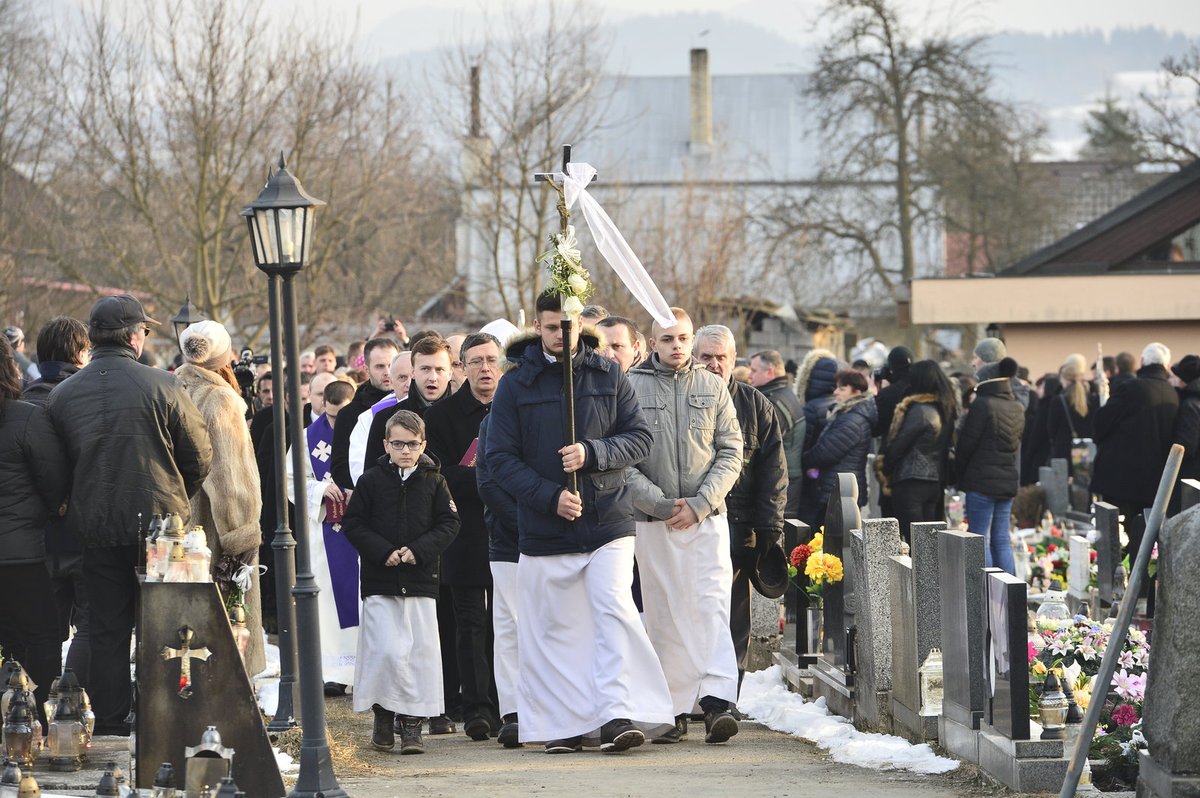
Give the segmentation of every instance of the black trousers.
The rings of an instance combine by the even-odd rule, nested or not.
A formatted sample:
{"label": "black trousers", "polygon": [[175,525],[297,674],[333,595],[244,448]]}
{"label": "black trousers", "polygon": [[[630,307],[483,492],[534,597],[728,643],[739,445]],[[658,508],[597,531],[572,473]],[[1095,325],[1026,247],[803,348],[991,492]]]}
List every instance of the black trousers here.
{"label": "black trousers", "polygon": [[139,549],[137,545],[101,548],[86,548],[84,554],[84,566],[90,613],[91,670],[87,686],[96,718],[96,734],[128,734],[128,725],[124,721],[131,707],[130,644],[135,623],[139,589],[136,573]]}
{"label": "black trousers", "polygon": [[65,666],[73,670],[81,684],[88,684],[90,669],[90,627],[82,551],[63,554],[48,554],[46,564],[57,608],[57,632],[60,642],[69,639],[71,626],[76,627],[68,650]]}
{"label": "black trousers", "polygon": [[751,546],[745,546],[745,542],[753,540],[751,528],[745,527],[731,527],[730,532],[733,578],[731,592],[730,619],[730,630],[735,652],[739,674],[739,692],[742,677],[748,665],[748,646],[751,630],[751,587],[750,577],[752,570],[756,565],[756,549]]}
{"label": "black trousers", "polygon": [[942,520],[944,514],[943,507],[944,493],[939,483],[930,481],[916,480],[902,480],[892,485],[891,508],[899,523],[900,533],[905,542],[910,542],[910,525],[914,522],[928,522]]}
{"label": "black trousers", "polygon": [[29,676],[38,686],[35,691],[36,711],[43,724],[47,722],[43,707],[52,681],[60,672],[61,642],[57,633],[57,609],[48,572],[43,561],[19,565],[5,565],[0,568],[0,605],[8,609],[0,615],[0,645],[7,656],[18,660]]}
{"label": "black trousers", "polygon": [[445,713],[450,718],[460,717],[462,701],[460,687],[460,682],[456,652],[456,628],[452,594],[450,586],[442,583],[439,588],[439,598],[437,604],[437,616],[439,631],[439,643],[442,665]]}
{"label": "black trousers", "polygon": [[485,718],[493,728],[498,728],[498,713],[496,707],[496,692],[492,662],[493,642],[494,638],[491,614],[491,588],[481,587],[451,586],[451,590],[456,628],[456,652],[464,721],[477,717]]}

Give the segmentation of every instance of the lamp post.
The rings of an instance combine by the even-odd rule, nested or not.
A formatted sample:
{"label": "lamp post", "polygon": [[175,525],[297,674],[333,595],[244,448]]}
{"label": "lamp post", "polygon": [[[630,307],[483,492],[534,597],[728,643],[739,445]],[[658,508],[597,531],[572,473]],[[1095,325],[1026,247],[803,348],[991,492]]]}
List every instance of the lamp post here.
{"label": "lamp post", "polygon": [[190,295],[186,295],[184,303],[177,314],[169,319],[174,328],[177,344],[182,352],[181,337],[182,332],[190,325],[197,322],[209,319],[202,311],[193,305],[190,299]]}
{"label": "lamp post", "polygon": [[1004,340],[1003,331],[1001,325],[995,322],[987,324],[985,331],[986,337]]}
{"label": "lamp post", "polygon": [[[278,167],[256,199],[245,210],[256,266],[269,276],[270,290],[271,340],[275,389],[279,390],[280,338],[288,365],[286,400],[292,423],[287,432],[292,451],[295,496],[302,497],[306,492],[304,459],[307,455],[301,420],[299,357],[294,281],[310,256],[315,208],[326,203],[308,195],[288,169],[281,153]],[[286,596],[289,588],[294,598],[299,661],[302,737],[299,778],[288,798],[340,798],[347,795],[336,782],[326,736],[317,599],[318,592],[309,556],[307,507],[303,501],[296,501],[294,517],[298,538],[293,542],[286,526],[285,449],[282,401],[275,401],[276,495],[280,521],[275,544],[277,563],[284,546],[280,545],[279,532],[286,533],[286,547],[295,547],[295,584],[282,584],[281,595]],[[282,632],[285,622],[281,611],[281,663],[284,656]],[[277,586],[284,575],[277,572]],[[279,317],[281,297],[283,318]]]}

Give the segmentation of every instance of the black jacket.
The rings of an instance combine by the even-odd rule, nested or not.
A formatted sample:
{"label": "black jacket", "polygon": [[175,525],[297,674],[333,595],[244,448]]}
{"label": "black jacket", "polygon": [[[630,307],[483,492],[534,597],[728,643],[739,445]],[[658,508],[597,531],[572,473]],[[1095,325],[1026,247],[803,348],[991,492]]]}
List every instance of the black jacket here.
{"label": "black jacket", "polygon": [[856,475],[859,487],[858,504],[864,507],[868,502],[868,485],[866,477],[866,459],[870,449],[877,416],[874,400],[869,394],[840,405],[836,403],[815,444],[804,453],[805,468],[818,468],[820,472],[817,488],[817,506],[824,508],[838,485],[838,474],[844,472]]}
{"label": "black jacket", "polygon": [[799,481],[803,475],[802,455],[805,444],[806,425],[803,405],[794,391],[787,377],[778,377],[758,388],[769,400],[774,408],[782,436],[782,443],[789,481]]}
{"label": "black jacket", "polygon": [[1173,441],[1184,446],[1185,454],[1180,473],[1180,478],[1200,478],[1200,379],[1195,379],[1188,383],[1181,392],[1181,401],[1174,428]]}
{"label": "black jacket", "polygon": [[53,389],[47,406],[56,431],[65,448],[72,475],[66,525],[88,548],[138,544],[138,517],[146,525],[155,512],[190,516],[189,498],[200,489],[211,468],[212,450],[205,422],[190,397],[171,373],[137,363],[132,347],[106,346],[94,348],[91,363]]}
{"label": "black jacket", "polygon": [[1088,414],[1081,417],[1070,404],[1066,391],[1060,393],[1047,407],[1046,429],[1049,440],[1049,457],[1066,459],[1070,468],[1070,453],[1073,438],[1094,438],[1094,422],[1099,404],[1098,398],[1089,392],[1087,396]]}
{"label": "black jacket", "polygon": [[1098,448],[1090,489],[1112,504],[1133,504],[1144,508],[1152,506],[1172,442],[1180,396],[1169,384],[1166,368],[1159,364],[1152,364],[1138,370],[1137,379],[1125,382],[1112,394],[1108,403],[1097,411],[1094,423],[1094,438]]}
{"label": "black jacket", "polygon": [[441,472],[448,485],[460,518],[460,532],[442,556],[442,578],[445,584],[472,587],[487,587],[491,585],[487,530],[483,515],[484,506],[478,491],[475,465],[459,465],[477,437],[482,420],[487,417],[490,406],[477,400],[466,382],[458,391],[429,407],[424,417],[429,451],[442,464]]}
{"label": "black jacket", "polygon": [[50,393],[56,386],[78,371],[79,367],[73,364],[51,361],[38,363],[39,367],[40,378],[27,384],[22,391],[21,400],[43,407],[47,405]]}
{"label": "black jacket", "polygon": [[[376,402],[389,395],[389,391],[377,388],[369,381],[360,385],[350,403],[339,412],[331,446],[330,469],[333,481],[344,490],[351,490],[355,487],[351,477],[349,465],[349,448],[350,438],[359,416],[370,409]],[[368,467],[376,461],[368,458],[365,463]],[[382,456],[382,442],[378,453]]]}
{"label": "black jacket", "polygon": [[46,412],[40,407],[19,400],[0,400],[0,565],[19,565],[41,562],[45,559],[44,531],[49,518],[56,514],[66,494],[68,481],[68,469],[62,446]]}
{"label": "black jacket", "polygon": [[[364,457],[364,471],[386,454],[382,441],[386,436],[387,421],[399,410],[408,410],[423,418],[430,407],[450,396],[449,387],[440,398],[432,403],[425,400],[414,380],[410,385],[409,394],[391,407],[374,415],[369,432]],[[442,460],[442,468],[446,467],[446,461]]]}
{"label": "black jacket", "polygon": [[487,452],[490,414],[480,422],[476,462],[476,475],[479,494],[484,503],[484,519],[489,535],[489,561],[517,563],[519,559],[518,542],[518,507],[515,499],[497,480],[491,468]]}
{"label": "black jacket", "polygon": [[913,394],[903,398],[893,410],[893,421],[888,431],[882,458],[881,467],[889,484],[912,480],[945,484],[947,454],[953,438],[953,426],[944,422],[935,394]]}
{"label": "black jacket", "polygon": [[958,486],[962,491],[971,491],[995,498],[1010,498],[1016,496],[1019,480],[1019,466],[1018,457],[1024,426],[1024,409],[1014,396],[1010,379],[996,378],[980,382],[976,387],[976,395],[965,415],[958,437],[956,456],[959,477]]}
{"label": "black jacket", "polygon": [[894,414],[901,400],[905,398],[910,392],[910,375],[906,370],[904,373],[894,375],[894,379],[885,387],[879,390],[875,398],[878,416],[878,420],[873,433],[876,437],[885,437],[889,435]]}
{"label": "black jacket", "polygon": [[[352,495],[343,519],[343,531],[360,555],[360,583],[362,598],[374,595],[437,598],[439,594],[439,559],[459,531],[459,523],[445,479],[440,475],[433,459],[423,454],[414,473],[406,480],[402,480],[398,469],[386,457],[362,475]],[[390,567],[383,564],[393,552],[406,545],[413,553],[417,562]]]}
{"label": "black jacket", "polygon": [[[779,422],[771,402],[758,390],[736,380],[730,380],[729,387],[743,439],[743,463],[740,475],[725,499],[732,535],[754,529],[778,532],[783,529],[783,518],[787,495],[788,477]],[[739,542],[731,540],[731,545],[737,546]]]}
{"label": "black jacket", "polygon": [[590,552],[635,532],[635,513],[626,468],[643,460],[651,448],[652,433],[640,410],[635,391],[615,363],[597,355],[582,339],[573,361],[576,437],[587,451],[585,465],[577,472],[584,514],[572,522],[557,516],[558,497],[568,484],[558,451],[563,445],[563,380],[561,364],[546,361],[539,337],[514,342],[507,349],[507,357],[520,365],[502,378],[492,405],[488,447],[489,464],[518,501],[520,553],[532,556]]}

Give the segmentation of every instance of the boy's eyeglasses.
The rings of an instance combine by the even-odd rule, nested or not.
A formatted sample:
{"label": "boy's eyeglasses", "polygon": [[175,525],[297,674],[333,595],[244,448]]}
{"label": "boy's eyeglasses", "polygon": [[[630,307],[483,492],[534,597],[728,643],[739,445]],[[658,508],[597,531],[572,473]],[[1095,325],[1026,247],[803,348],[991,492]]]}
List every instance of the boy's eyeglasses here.
{"label": "boy's eyeglasses", "polygon": [[412,451],[417,451],[424,443],[424,441],[412,441],[388,440],[387,443],[392,448],[399,451],[407,450]]}

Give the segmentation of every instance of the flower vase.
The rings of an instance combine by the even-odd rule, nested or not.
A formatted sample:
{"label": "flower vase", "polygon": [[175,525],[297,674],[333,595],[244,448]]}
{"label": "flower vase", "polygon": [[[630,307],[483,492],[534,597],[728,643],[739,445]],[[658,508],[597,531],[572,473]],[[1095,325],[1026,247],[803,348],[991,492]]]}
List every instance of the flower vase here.
{"label": "flower vase", "polygon": [[808,652],[815,655],[822,653],[823,649],[823,605],[820,598],[810,597],[806,612],[806,631],[808,643]]}

